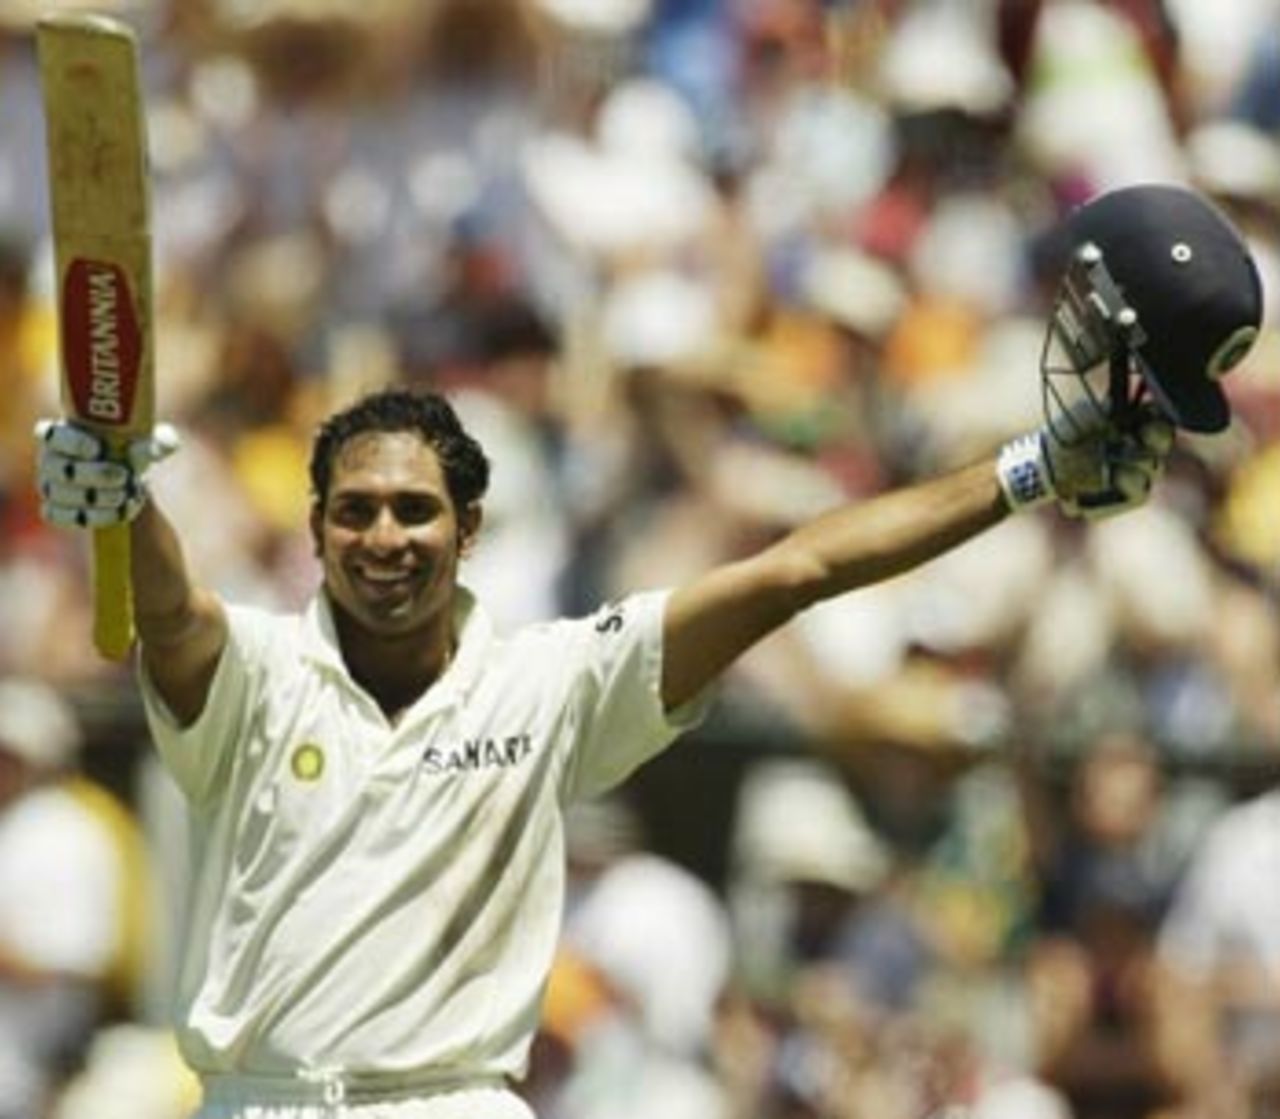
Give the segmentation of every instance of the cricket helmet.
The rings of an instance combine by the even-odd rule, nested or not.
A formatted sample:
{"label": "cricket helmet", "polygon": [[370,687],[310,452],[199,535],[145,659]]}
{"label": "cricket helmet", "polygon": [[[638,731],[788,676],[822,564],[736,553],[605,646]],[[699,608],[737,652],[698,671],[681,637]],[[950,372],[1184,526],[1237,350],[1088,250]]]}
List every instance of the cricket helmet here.
{"label": "cricket helmet", "polygon": [[1070,214],[1054,239],[1067,256],[1047,336],[1042,368],[1050,423],[1065,410],[1062,377],[1085,379],[1103,365],[1108,372],[1105,387],[1087,383],[1085,394],[1117,420],[1148,392],[1179,427],[1198,433],[1220,432],[1230,423],[1230,409],[1220,379],[1244,359],[1258,335],[1263,305],[1260,274],[1242,237],[1221,211],[1194,190],[1160,183],[1119,188],[1100,195]]}

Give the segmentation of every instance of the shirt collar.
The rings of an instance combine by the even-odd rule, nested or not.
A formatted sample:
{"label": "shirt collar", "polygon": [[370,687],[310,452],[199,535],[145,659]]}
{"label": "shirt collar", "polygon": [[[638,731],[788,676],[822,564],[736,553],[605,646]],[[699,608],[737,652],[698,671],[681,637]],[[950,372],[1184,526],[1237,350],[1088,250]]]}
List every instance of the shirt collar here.
{"label": "shirt collar", "polygon": [[[441,678],[429,688],[418,703],[426,702],[430,696],[440,700],[460,698],[469,692],[478,677],[494,633],[491,619],[469,589],[459,585],[455,591],[454,612],[454,630],[459,639],[455,657]],[[337,673],[349,681],[350,676],[342,656],[331,603],[322,587],[312,599],[303,615],[303,655],[314,663]]]}

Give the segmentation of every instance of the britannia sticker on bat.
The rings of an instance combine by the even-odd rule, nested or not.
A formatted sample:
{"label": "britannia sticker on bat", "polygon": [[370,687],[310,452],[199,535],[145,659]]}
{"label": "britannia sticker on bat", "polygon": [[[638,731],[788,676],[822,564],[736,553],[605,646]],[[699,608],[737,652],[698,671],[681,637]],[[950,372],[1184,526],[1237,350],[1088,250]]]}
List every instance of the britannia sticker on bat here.
{"label": "britannia sticker on bat", "polygon": [[122,425],[130,421],[139,375],[143,342],[136,302],[122,267],[110,262],[78,258],[68,266],[62,292],[61,332],[67,385],[73,397],[75,413],[106,425]]}

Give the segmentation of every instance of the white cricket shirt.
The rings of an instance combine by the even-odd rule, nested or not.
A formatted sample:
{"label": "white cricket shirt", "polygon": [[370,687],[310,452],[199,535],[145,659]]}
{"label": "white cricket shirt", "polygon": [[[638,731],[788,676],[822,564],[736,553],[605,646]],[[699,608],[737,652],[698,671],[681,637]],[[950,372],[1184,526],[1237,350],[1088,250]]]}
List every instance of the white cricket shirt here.
{"label": "white cricket shirt", "polygon": [[521,1075],[559,931],[564,883],[562,805],[615,785],[698,717],[693,707],[666,716],[659,696],[665,592],[642,593],[585,618],[533,626],[501,639],[469,595],[461,591],[458,655],[445,675],[393,726],[344,667],[323,593],[303,615],[278,615],[236,606],[229,610],[230,636],[201,719],[182,731],[143,678],[148,716],[160,754],[190,802],[197,882],[178,990],[179,1040],[186,1060],[201,1074],[295,1075],[301,1070],[340,1072],[379,1082]]}

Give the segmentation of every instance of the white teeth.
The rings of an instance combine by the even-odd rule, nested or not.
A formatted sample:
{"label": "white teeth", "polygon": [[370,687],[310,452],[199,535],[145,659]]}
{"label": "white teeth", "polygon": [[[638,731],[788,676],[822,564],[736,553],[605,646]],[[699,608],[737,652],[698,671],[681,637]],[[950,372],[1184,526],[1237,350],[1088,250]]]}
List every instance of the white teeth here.
{"label": "white teeth", "polygon": [[393,584],[405,581],[408,577],[407,573],[400,572],[392,573],[366,572],[361,572],[359,575],[361,579],[369,583],[382,584]]}

